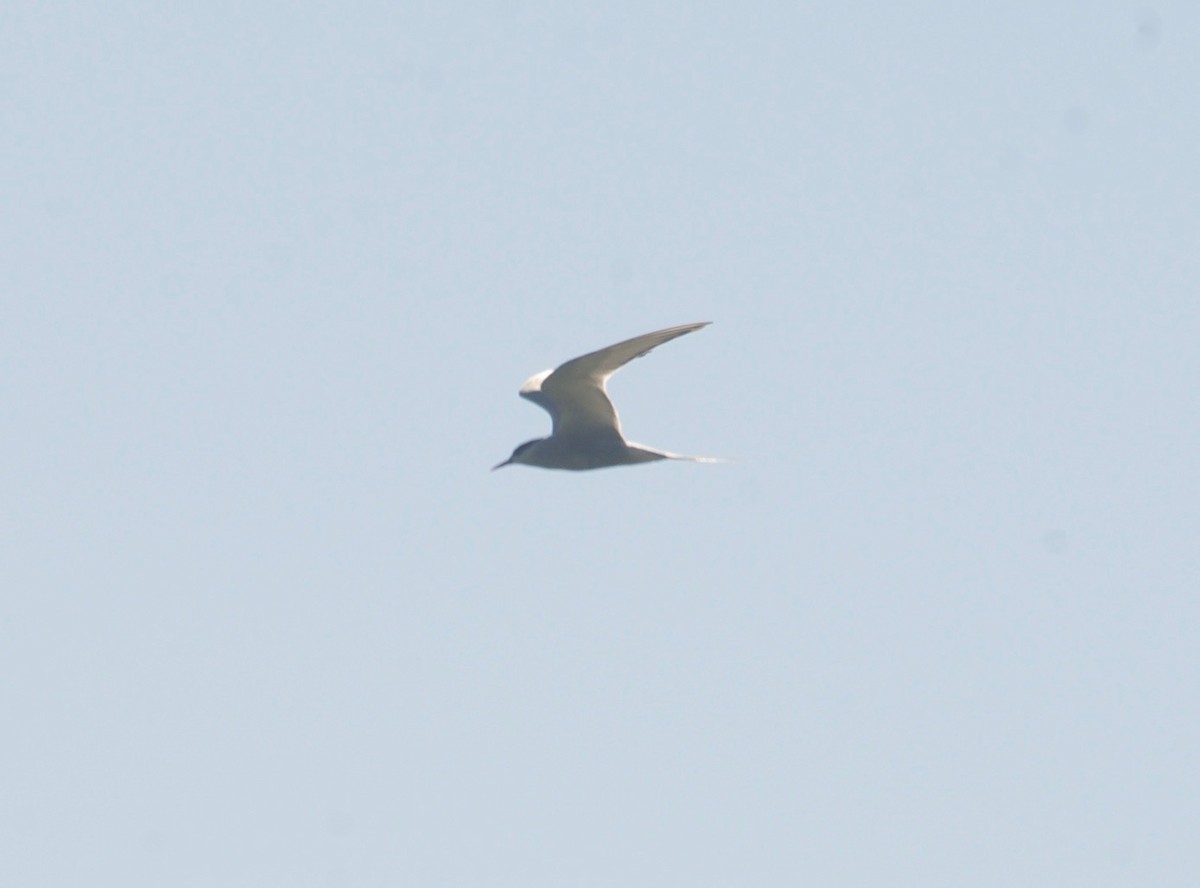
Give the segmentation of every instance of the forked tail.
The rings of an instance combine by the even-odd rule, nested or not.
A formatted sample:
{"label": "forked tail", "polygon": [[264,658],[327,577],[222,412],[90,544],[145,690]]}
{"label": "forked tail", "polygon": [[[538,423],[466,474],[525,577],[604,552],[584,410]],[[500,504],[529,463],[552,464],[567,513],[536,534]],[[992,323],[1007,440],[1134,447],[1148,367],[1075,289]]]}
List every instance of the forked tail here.
{"label": "forked tail", "polygon": [[640,457],[638,461],[650,461],[664,459],[688,461],[703,463],[719,463],[734,462],[735,460],[725,458],[687,455],[660,450],[628,442],[629,449],[638,453]]}

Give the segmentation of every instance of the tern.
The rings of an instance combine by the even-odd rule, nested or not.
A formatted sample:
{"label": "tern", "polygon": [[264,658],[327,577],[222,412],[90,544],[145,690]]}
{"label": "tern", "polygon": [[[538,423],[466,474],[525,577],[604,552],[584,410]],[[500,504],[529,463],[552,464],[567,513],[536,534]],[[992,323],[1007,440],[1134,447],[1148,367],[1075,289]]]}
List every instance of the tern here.
{"label": "tern", "polygon": [[519,444],[508,459],[494,466],[493,470],[512,464],[578,471],[670,459],[700,462],[721,462],[717,458],[689,456],[658,450],[629,442],[623,436],[616,410],[606,391],[606,381],[621,367],[664,343],[707,326],[709,321],[677,326],[635,337],[570,360],[555,369],[544,371],[528,379],[518,393],[546,410],[552,418],[552,435]]}

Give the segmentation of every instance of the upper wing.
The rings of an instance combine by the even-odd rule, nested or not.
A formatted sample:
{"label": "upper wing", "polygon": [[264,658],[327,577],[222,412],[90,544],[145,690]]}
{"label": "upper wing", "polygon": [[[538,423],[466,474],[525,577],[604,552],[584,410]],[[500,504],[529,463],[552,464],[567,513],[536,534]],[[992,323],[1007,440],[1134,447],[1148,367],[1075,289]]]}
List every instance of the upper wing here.
{"label": "upper wing", "polygon": [[552,415],[554,435],[614,431],[620,435],[619,419],[605,388],[606,380],[623,365],[670,340],[707,326],[709,321],[673,327],[636,337],[570,360],[552,371],[546,371],[528,380],[519,393],[547,410]]}

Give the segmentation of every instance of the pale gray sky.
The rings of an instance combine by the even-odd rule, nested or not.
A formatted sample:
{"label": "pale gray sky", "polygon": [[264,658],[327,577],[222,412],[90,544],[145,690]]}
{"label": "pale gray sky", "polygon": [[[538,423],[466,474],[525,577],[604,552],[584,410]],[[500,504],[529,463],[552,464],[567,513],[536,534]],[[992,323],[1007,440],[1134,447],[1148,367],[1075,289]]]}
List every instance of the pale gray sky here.
{"label": "pale gray sky", "polygon": [[[915,886],[1192,886],[1200,869],[1200,460],[1200,8],[1194,2],[512,3],[8,3],[0,30],[0,390],[3,394],[0,646],[0,883],[24,886]],[[658,464],[580,474],[489,467],[549,424],[516,390],[528,375],[624,337],[700,319],[715,323],[627,367],[611,385],[630,438],[667,449],[740,458],[729,465]]]}

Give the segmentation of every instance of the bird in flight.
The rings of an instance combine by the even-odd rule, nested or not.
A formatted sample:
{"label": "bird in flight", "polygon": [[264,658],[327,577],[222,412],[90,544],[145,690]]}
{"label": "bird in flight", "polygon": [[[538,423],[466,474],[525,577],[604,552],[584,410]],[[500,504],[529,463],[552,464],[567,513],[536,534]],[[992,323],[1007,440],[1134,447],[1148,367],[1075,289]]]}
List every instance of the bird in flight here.
{"label": "bird in flight", "polygon": [[707,326],[709,321],[672,327],[633,338],[570,360],[555,369],[543,371],[527,380],[518,394],[548,411],[553,421],[551,436],[527,441],[517,447],[508,459],[494,466],[493,470],[513,464],[577,471],[669,459],[699,462],[721,462],[717,458],[688,456],[658,450],[629,442],[623,436],[616,410],[606,391],[606,382],[617,370],[633,359],[645,355],[659,345]]}

